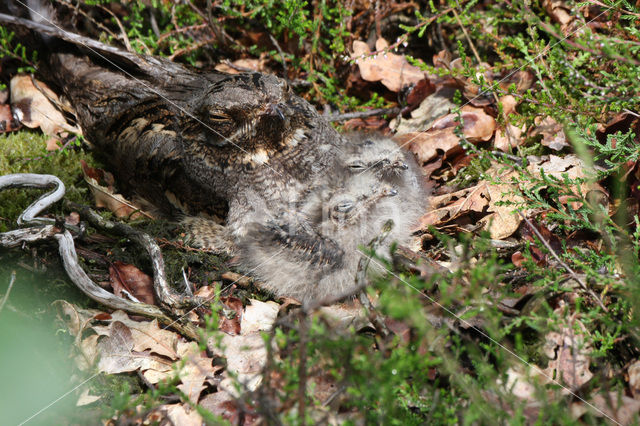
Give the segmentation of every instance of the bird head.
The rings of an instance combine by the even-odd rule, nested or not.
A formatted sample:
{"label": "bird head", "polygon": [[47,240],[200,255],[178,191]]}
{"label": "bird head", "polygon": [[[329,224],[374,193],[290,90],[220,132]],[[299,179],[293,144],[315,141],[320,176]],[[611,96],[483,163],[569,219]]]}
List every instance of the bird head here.
{"label": "bird head", "polygon": [[400,175],[404,171],[408,169],[408,165],[406,164],[404,154],[401,150],[391,139],[385,138],[380,138],[375,140],[367,139],[359,144],[356,151],[352,153],[347,157],[345,162],[349,171],[353,173],[360,173],[370,169],[382,177],[388,177]]}
{"label": "bird head", "polygon": [[365,172],[349,179],[343,187],[337,190],[329,199],[327,203],[327,211],[329,219],[335,224],[343,225],[350,223],[355,223],[360,219],[372,212],[378,202],[383,198],[397,195],[398,191],[389,184],[378,179],[376,175],[370,172]]}
{"label": "bird head", "polygon": [[274,152],[285,149],[290,145],[297,144],[308,128],[308,124],[314,112],[311,106],[293,93],[286,81],[271,75],[256,73],[231,75],[211,85],[195,99],[193,109],[195,117],[183,129],[183,138],[186,143],[200,144],[202,149],[223,150],[233,154],[235,159],[247,157],[246,161],[266,161]]}

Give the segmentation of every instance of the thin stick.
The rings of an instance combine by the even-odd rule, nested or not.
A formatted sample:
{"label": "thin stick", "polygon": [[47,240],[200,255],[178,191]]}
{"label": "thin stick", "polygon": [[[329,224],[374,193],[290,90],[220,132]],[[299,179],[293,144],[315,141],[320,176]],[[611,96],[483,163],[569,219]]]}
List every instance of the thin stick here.
{"label": "thin stick", "polygon": [[14,269],[11,273],[11,278],[6,292],[4,296],[0,302],[0,311],[1,313],[7,301],[13,286],[16,278],[16,273]]}
{"label": "thin stick", "polygon": [[103,218],[96,212],[88,207],[74,203],[68,202],[67,204],[73,208],[79,210],[82,216],[86,218],[92,225],[100,229],[107,230],[131,239],[146,250],[151,260],[154,273],[154,290],[159,301],[167,307],[173,310],[181,308],[196,306],[204,303],[204,299],[193,297],[185,296],[176,292],[168,283],[166,276],[164,262],[161,250],[156,241],[147,234],[139,231],[126,224],[109,221]]}
{"label": "thin stick", "polygon": [[596,300],[597,304],[606,312],[610,312],[609,311],[598,296],[591,290],[581,278],[564,262],[560,258],[550,245],[544,238],[541,234],[528,218],[518,209],[515,209],[521,217],[527,224],[556,260],[572,277],[580,286],[580,287]]}
{"label": "thin stick", "polygon": [[306,312],[302,311],[299,329],[300,343],[299,341],[300,348],[298,374],[299,378],[298,397],[298,417],[301,425],[304,426],[306,423],[306,400],[307,378],[307,349],[310,317],[308,316]]}
{"label": "thin stick", "polygon": [[400,113],[400,108],[396,107],[386,108],[372,109],[370,110],[353,112],[341,114],[334,114],[326,116],[326,119],[330,122],[341,121],[345,121],[350,119],[361,118],[366,118],[374,116],[385,115],[385,114],[392,115],[396,115]]}

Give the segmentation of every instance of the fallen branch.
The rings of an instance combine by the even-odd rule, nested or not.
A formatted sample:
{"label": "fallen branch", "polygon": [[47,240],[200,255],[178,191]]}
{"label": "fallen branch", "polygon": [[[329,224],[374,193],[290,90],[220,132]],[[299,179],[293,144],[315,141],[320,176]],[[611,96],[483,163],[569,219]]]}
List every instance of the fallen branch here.
{"label": "fallen branch", "polygon": [[11,276],[9,285],[5,294],[0,302],[0,313],[3,310],[6,303],[8,299],[16,279],[16,274],[15,270],[11,272]]}
{"label": "fallen branch", "polygon": [[[22,244],[46,240],[53,238],[57,240],[59,247],[59,251],[66,272],[74,284],[88,297],[112,309],[120,309],[130,313],[142,315],[156,319],[167,326],[171,326],[187,337],[194,339],[199,338],[198,330],[195,325],[188,323],[183,323],[173,319],[157,306],[126,300],[108,292],[93,282],[82,269],[79,264],[72,235],[62,224],[56,224],[56,219],[37,217],[42,211],[61,199],[65,193],[64,184],[56,177],[52,175],[24,174],[13,174],[0,177],[0,191],[8,188],[19,187],[25,187],[46,188],[54,184],[54,189],[42,196],[23,211],[18,220],[18,224],[35,224],[39,226],[14,230],[0,234],[0,246],[10,248],[16,247]],[[166,280],[164,276],[164,266],[159,248],[149,236],[135,231],[129,235],[147,248],[153,260],[154,273],[166,286]],[[156,291],[168,300],[178,299],[178,302],[184,302],[183,298],[177,297],[168,286]],[[121,227],[113,226],[113,229],[122,231]],[[161,267],[161,272],[156,270]],[[127,232],[131,229],[126,227]]]}
{"label": "fallen branch", "polygon": [[62,181],[53,175],[35,174],[23,173],[25,174],[13,174],[0,176],[0,190],[18,187],[47,188],[52,185],[57,186],[54,190],[42,196],[24,210],[17,220],[18,226],[27,223],[48,224],[55,223],[55,219],[43,218],[37,217],[42,211],[62,198],[66,191],[65,187]]}
{"label": "fallen branch", "polygon": [[148,235],[122,223],[109,221],[103,218],[96,212],[88,207],[74,203],[68,202],[67,205],[79,211],[82,217],[86,219],[91,225],[99,229],[105,230],[128,238],[132,240],[147,251],[152,263],[154,279],[154,289],[160,303],[173,311],[183,308],[199,306],[207,302],[201,298],[185,296],[176,292],[168,283],[166,278],[164,262],[161,250],[155,240]]}
{"label": "fallen branch", "polygon": [[326,118],[329,122],[342,121],[359,118],[366,118],[374,116],[385,115],[396,115],[400,113],[400,108],[396,107],[390,108],[384,108],[353,112],[349,113],[339,114],[335,114],[327,115]]}

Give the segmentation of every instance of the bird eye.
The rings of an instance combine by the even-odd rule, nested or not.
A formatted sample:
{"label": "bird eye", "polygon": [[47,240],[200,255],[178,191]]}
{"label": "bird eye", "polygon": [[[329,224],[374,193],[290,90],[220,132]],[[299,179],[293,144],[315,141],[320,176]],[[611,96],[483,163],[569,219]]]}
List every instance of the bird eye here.
{"label": "bird eye", "polygon": [[354,203],[351,201],[342,201],[337,204],[334,208],[335,211],[343,213],[349,212],[354,207]]}
{"label": "bird eye", "polygon": [[366,167],[367,166],[363,163],[365,162],[355,160],[349,163],[348,162],[348,167],[352,170],[356,171],[360,170],[364,170]]}
{"label": "bird eye", "polygon": [[217,122],[223,122],[231,120],[230,116],[222,112],[218,111],[209,111],[209,115],[208,117],[210,121]]}

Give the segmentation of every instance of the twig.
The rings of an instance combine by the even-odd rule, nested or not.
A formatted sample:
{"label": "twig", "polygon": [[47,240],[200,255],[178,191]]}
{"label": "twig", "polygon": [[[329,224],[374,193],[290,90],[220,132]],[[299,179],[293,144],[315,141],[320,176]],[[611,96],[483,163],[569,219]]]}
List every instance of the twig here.
{"label": "twig", "polygon": [[232,41],[234,40],[221,28],[216,24],[211,13],[211,4],[210,0],[207,1],[208,14],[202,12],[191,0],[186,0],[187,5],[193,10],[206,22],[207,22],[214,35],[218,41],[222,46],[226,46],[227,40]]}
{"label": "twig", "polygon": [[35,157],[29,157],[20,159],[25,162],[36,161],[42,160],[64,152],[68,146],[77,141],[77,136],[72,136],[74,137],[69,138],[65,143],[56,150],[50,152],[44,155]]}
{"label": "twig", "polygon": [[0,313],[1,313],[7,301],[13,286],[16,278],[16,274],[15,270],[11,272],[11,277],[7,290],[5,294],[0,302]]}
{"label": "twig", "polygon": [[164,313],[159,307],[143,303],[138,303],[126,300],[115,295],[103,289],[96,284],[88,277],[79,264],[72,237],[69,231],[66,230],[62,233],[58,233],[53,237],[59,242],[59,253],[63,261],[64,268],[67,274],[74,284],[90,298],[112,309],[120,309],[131,313],[138,314],[156,319],[163,324],[170,325],[183,334],[195,340],[199,338],[199,334],[197,328],[192,324],[183,324],[175,321]]}
{"label": "twig", "polygon": [[150,6],[149,9],[150,22],[152,30],[157,38],[161,37],[161,33],[154,13],[155,9],[153,6]]}
{"label": "twig", "polygon": [[51,175],[22,173],[20,174],[13,174],[0,176],[0,190],[16,187],[46,188],[52,185],[57,186],[54,190],[45,194],[39,198],[22,212],[22,214],[18,217],[17,222],[20,226],[26,223],[50,224],[55,223],[55,219],[35,217],[48,207],[61,199],[65,193],[65,187],[63,182],[55,176]]}
{"label": "twig", "polygon": [[284,53],[276,39],[274,38],[272,34],[269,33],[269,37],[271,42],[273,43],[280,55],[282,63],[283,69],[284,78],[288,80],[288,70]]}
{"label": "twig", "polygon": [[372,116],[385,115],[385,114],[392,115],[397,115],[400,111],[400,107],[394,107],[390,108],[386,108],[372,109],[370,110],[353,112],[341,114],[334,114],[326,116],[326,118],[329,122],[342,121],[357,118],[367,118]]}
{"label": "twig", "polygon": [[68,202],[69,206],[80,211],[81,215],[87,219],[89,223],[98,228],[110,231],[122,236],[129,238],[146,250],[151,260],[154,273],[154,289],[157,297],[161,304],[173,310],[181,308],[197,306],[205,301],[199,298],[184,296],[176,292],[168,283],[166,277],[164,263],[161,250],[155,240],[148,235],[133,228],[126,224],[109,221],[101,217],[99,214],[88,207],[74,203]]}
{"label": "twig", "polygon": [[300,347],[298,373],[299,380],[298,393],[298,417],[301,425],[304,426],[306,423],[306,400],[307,378],[307,351],[310,317],[303,311],[300,319],[299,334],[299,343]]}
{"label": "twig", "polygon": [[[356,282],[363,290],[358,293],[358,299],[368,312],[368,317],[385,342],[392,334],[387,327],[382,317],[373,306],[364,289],[367,283],[366,274],[372,258],[372,254],[360,259],[356,275]],[[373,254],[379,245],[384,241],[391,231],[394,225],[393,220],[388,220],[383,226],[382,233],[369,242],[368,247]]]}
{"label": "twig", "polygon": [[[480,56],[465,27],[459,17],[454,7],[452,12],[464,35],[479,65],[481,65],[482,61]],[[507,124],[505,127],[505,132],[507,136],[509,144],[509,148],[515,146],[515,137],[513,136],[509,126]],[[490,91],[497,105],[499,103],[499,99],[495,91]],[[508,123],[506,115],[503,110],[502,114],[504,122]]]}
{"label": "twig", "polygon": [[[118,297],[95,284],[86,274],[79,265],[72,236],[68,229],[61,232],[61,225],[56,224],[54,219],[35,217],[42,211],[61,199],[65,192],[64,184],[57,177],[50,175],[26,174],[13,174],[0,177],[0,190],[15,186],[45,188],[53,184],[57,187],[33,203],[20,215],[18,222],[30,224],[44,224],[44,226],[21,229],[0,233],[0,244],[5,247],[13,247],[28,242],[42,241],[52,237],[57,240],[64,267],[69,277],[79,289],[92,299],[112,309],[121,309],[129,312],[154,318],[164,324],[170,325],[186,336],[195,340],[199,338],[197,327],[190,323],[182,324],[175,321],[162,311],[159,307],[142,303],[136,303]],[[159,265],[154,262],[154,268]]]}
{"label": "twig", "polygon": [[[131,45],[127,34],[125,29],[120,20],[111,10],[106,7],[102,5],[98,4],[98,7],[102,10],[110,14],[114,19],[116,23],[120,30],[122,37],[122,39],[128,52],[132,52],[133,50]],[[151,19],[152,27],[155,22],[155,18],[151,12]],[[156,33],[156,37],[160,34]],[[157,22],[155,26],[157,29]]]}
{"label": "twig", "polygon": [[0,234],[0,246],[7,248],[14,248],[20,246],[25,243],[30,243],[48,239],[53,237],[60,229],[53,225],[45,225],[47,226],[42,226],[27,228],[23,228],[5,232]]}
{"label": "twig", "polygon": [[215,39],[205,39],[205,40],[194,43],[184,48],[176,50],[173,54],[168,57],[172,61],[176,58],[189,53],[202,47],[212,43]]}
{"label": "twig", "polygon": [[19,25],[45,35],[51,36],[87,48],[95,54],[99,56],[104,56],[115,55],[119,62],[130,62],[127,65],[136,67],[144,70],[152,77],[161,81],[166,81],[168,73],[171,74],[174,70],[176,75],[182,75],[184,69],[179,65],[165,59],[148,56],[142,57],[134,53],[123,50],[77,34],[72,33],[48,24],[36,22],[0,13],[0,23]]}
{"label": "twig", "polygon": [[[66,1],[61,1],[59,0],[58,3],[72,10],[74,14],[78,14],[83,16],[85,18],[90,22],[95,25],[101,30],[106,32],[112,37],[117,40],[119,37],[107,27],[89,15],[88,13],[81,9],[80,4],[72,4]],[[122,25],[114,13],[100,4],[98,7],[112,15],[115,19],[124,37],[123,41],[127,47],[127,50],[131,51],[131,47],[125,31]]]}
{"label": "twig", "polygon": [[527,224],[556,260],[572,277],[579,284],[581,288],[589,294],[605,312],[609,312],[609,311],[598,296],[593,292],[579,276],[564,262],[560,258],[550,245],[544,238],[541,234],[528,218],[518,209],[515,209],[521,217]]}

